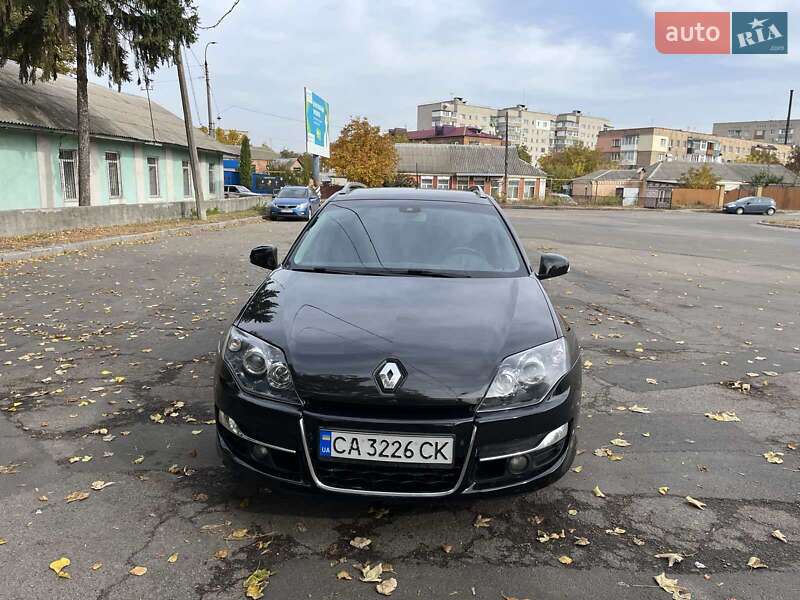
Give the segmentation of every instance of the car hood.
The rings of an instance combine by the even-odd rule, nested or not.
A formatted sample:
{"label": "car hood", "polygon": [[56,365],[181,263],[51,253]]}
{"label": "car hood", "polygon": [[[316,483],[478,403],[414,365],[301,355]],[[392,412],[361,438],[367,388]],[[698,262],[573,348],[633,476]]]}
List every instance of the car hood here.
{"label": "car hood", "polygon": [[[453,278],[369,276],[311,273],[279,269],[259,288],[242,311],[237,326],[282,348],[292,369],[296,390],[306,404],[330,402],[429,405],[477,404],[484,395],[502,358],[557,338],[554,315],[538,281],[532,277],[496,278]],[[375,372],[387,358],[401,362],[407,377],[392,394],[383,394],[376,385]]]}

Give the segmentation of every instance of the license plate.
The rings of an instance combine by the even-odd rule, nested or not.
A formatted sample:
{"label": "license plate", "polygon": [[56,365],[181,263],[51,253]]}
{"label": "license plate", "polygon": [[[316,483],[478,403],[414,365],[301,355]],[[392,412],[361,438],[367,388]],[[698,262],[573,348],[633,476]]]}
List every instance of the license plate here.
{"label": "license plate", "polygon": [[336,458],[356,460],[419,464],[440,464],[449,465],[453,463],[453,453],[454,441],[452,436],[436,436],[402,435],[362,432],[349,432],[321,429],[319,439],[319,455],[323,458]]}
{"label": "license plate", "polygon": [[288,208],[281,209],[281,212],[284,213],[292,213],[293,211],[293,209],[289,208]]}

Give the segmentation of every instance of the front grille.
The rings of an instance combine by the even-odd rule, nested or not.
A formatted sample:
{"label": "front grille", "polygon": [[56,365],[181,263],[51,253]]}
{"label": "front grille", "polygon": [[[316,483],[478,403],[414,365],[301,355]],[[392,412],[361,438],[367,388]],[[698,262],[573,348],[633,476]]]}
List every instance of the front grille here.
{"label": "front grille", "polygon": [[317,477],[323,484],[333,487],[352,490],[398,493],[406,492],[423,493],[445,492],[453,488],[458,481],[461,467],[444,469],[420,466],[410,467],[391,465],[380,465],[372,463],[350,463],[316,460],[314,466]]}

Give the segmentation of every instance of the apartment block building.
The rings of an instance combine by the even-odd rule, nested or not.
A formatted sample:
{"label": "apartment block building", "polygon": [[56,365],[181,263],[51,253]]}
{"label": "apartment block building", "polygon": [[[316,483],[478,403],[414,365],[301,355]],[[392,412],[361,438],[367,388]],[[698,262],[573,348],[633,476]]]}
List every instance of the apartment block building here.
{"label": "apartment block building", "polygon": [[618,162],[622,167],[645,167],[660,161],[722,162],[734,162],[744,159],[754,148],[773,152],[779,161],[784,162],[788,159],[792,146],[729,137],[705,133],[658,127],[642,127],[640,128],[616,129],[601,131],[598,136],[597,149],[601,151],[606,159]]}
{"label": "apartment block building", "polygon": [[540,157],[554,150],[562,150],[579,142],[589,147],[595,147],[597,136],[600,132],[612,127],[608,119],[586,115],[577,110],[566,113],[553,113],[531,110],[523,104],[498,109],[490,107],[470,104],[461,97],[417,106],[417,130],[424,130],[439,126],[480,127],[484,133],[498,136],[504,140],[508,128],[508,141],[510,145],[526,145],[535,163]]}
{"label": "apartment block building", "polygon": [[[785,139],[786,124],[785,120],[771,120],[728,122],[715,122],[712,128],[713,134],[734,138],[757,141],[775,144],[783,144]],[[792,145],[800,145],[800,119],[796,119],[789,122],[789,128],[788,143]]]}
{"label": "apartment block building", "polygon": [[610,129],[612,125],[607,118],[585,115],[579,110],[574,110],[570,112],[558,114],[555,119],[554,134],[552,145],[553,150],[560,151],[580,143],[589,148],[595,148],[599,134]]}

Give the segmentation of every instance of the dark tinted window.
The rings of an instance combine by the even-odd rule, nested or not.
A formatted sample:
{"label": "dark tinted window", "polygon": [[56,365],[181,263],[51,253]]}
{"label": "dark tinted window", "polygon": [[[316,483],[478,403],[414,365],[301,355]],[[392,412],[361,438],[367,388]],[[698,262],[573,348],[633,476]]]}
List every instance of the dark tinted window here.
{"label": "dark tinted window", "polygon": [[402,273],[406,271],[426,271],[412,274],[447,274],[455,276],[500,276],[527,275],[523,261],[507,227],[493,206],[450,202],[373,200],[347,201],[347,206],[333,204],[327,207],[309,227],[290,257],[290,268],[324,268],[357,272]]}
{"label": "dark tinted window", "polygon": [[307,188],[290,188],[284,187],[279,193],[277,197],[280,198],[305,198],[308,192]]}

